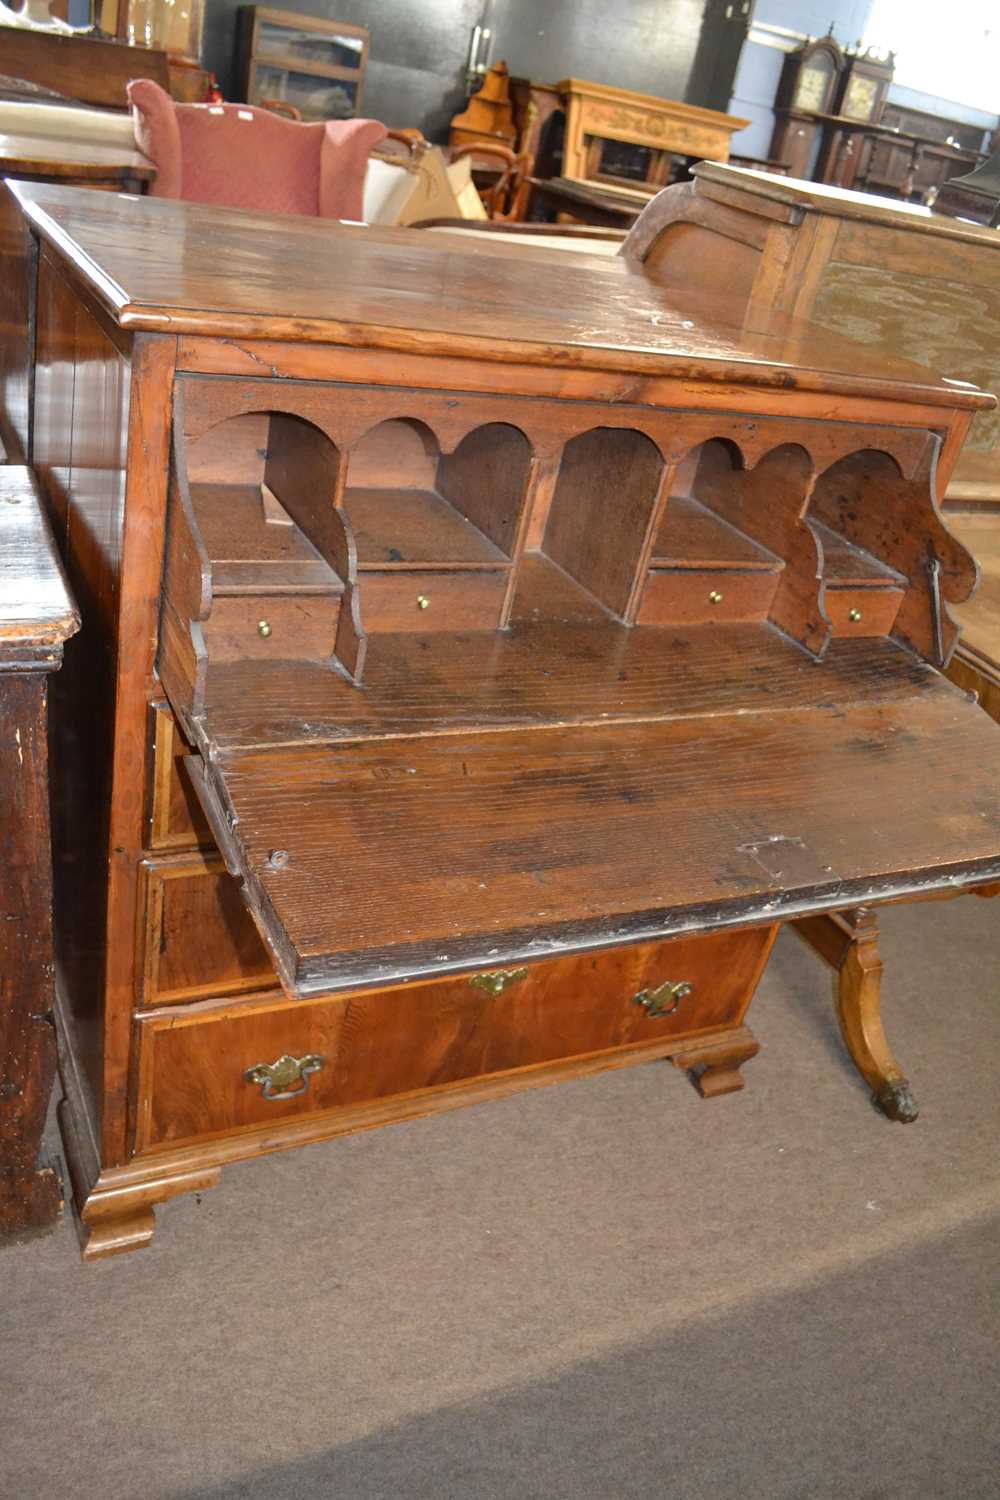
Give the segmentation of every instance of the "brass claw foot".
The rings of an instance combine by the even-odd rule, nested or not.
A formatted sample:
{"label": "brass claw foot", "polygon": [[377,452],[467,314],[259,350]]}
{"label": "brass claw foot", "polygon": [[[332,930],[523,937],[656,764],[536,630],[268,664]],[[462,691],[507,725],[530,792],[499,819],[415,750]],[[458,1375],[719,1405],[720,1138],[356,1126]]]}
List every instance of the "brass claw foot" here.
{"label": "brass claw foot", "polygon": [[902,1078],[888,1081],[872,1096],[873,1105],[890,1119],[903,1123],[910,1123],[918,1117],[919,1111],[908,1080]]}

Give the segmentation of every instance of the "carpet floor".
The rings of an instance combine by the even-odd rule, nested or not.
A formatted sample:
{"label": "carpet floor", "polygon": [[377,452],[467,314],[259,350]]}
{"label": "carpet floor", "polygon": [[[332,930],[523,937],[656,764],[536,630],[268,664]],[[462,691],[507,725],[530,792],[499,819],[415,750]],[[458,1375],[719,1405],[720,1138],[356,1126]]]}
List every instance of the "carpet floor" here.
{"label": "carpet floor", "polygon": [[835,1500],[998,1500],[1000,1486],[1000,903],[967,898],[884,913],[885,1027],[921,1104],[921,1119],[905,1128],[879,1117],[843,1053],[832,1011],[829,972],[789,934],[782,935],[749,1018],[762,1047],[741,1094],[703,1102],[672,1067],[653,1063],[226,1169],[219,1189],[165,1206],[150,1250],[84,1267],[71,1226],[0,1254],[0,1494],[21,1500],[315,1500]]}

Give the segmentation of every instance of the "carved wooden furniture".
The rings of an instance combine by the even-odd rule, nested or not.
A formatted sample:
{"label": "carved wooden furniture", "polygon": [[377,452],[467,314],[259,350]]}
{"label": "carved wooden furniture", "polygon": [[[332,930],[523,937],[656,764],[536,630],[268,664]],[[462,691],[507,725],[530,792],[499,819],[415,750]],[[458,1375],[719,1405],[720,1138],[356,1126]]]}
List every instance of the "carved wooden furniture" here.
{"label": "carved wooden furniture", "polygon": [[747,120],[700,107],[571,78],[556,85],[566,112],[562,175],[568,178],[602,181],[634,187],[644,184],[653,192],[668,182],[674,157],[727,160],[731,135],[747,126]]}
{"label": "carved wooden furniture", "polygon": [[880,124],[911,138],[916,138],[921,143],[914,163],[908,146],[894,143],[888,136],[876,141],[863,165],[863,180],[866,191],[895,193],[927,202],[957,175],[969,172],[982,158],[983,130],[966,122],[889,103],[882,108]]}
{"label": "carved wooden furniture", "polygon": [[740,1087],[739,1066],[758,1050],[744,1018],[779,920],[1000,875],[1000,795],[980,769],[1000,748],[1000,730],[936,671],[956,641],[947,606],[971,592],[975,568],[934,512],[934,473],[950,470],[970,418],[992,399],[804,328],[740,333],[692,300],[680,304],[627,260],[479,254],[462,261],[432,236],[227,213],[222,255],[218,214],[198,205],[95,197],[78,190],[22,185],[5,200],[31,294],[20,330],[34,329],[34,381],[8,383],[9,415],[30,451],[84,606],[78,661],[52,720],[58,767],[57,903],[66,1141],[89,1256],[147,1244],[157,1202],[215,1182],[224,1163],[609,1067],[667,1057],[711,1095]]}
{"label": "carved wooden furniture", "polygon": [[466,108],[452,118],[449,129],[448,145],[454,147],[464,147],[476,142],[486,142],[512,149],[518,136],[513,121],[513,109],[510,97],[510,82],[506,63],[499,62],[488,69],[477,91],[469,97]]}
{"label": "carved wooden furniture", "polygon": [[51,1225],[62,1210],[62,1185],[56,1167],[40,1160],[40,1144],[56,1066],[56,1046],[52,1018],[53,1001],[50,855],[46,723],[46,677],[60,666],[64,642],[78,629],[79,621],[30,472],[23,468],[0,465],[0,820],[3,830],[3,857],[0,863],[0,1241]]}
{"label": "carved wooden furniture", "polygon": [[344,119],[360,114],[370,32],[364,27],[291,11],[255,6],[241,6],[239,38],[243,97],[247,103],[271,106],[275,100],[292,105],[304,121]]}
{"label": "carved wooden furniture", "polygon": [[[694,183],[672,187],[644,211],[624,249],[669,285],[711,291],[721,284],[743,302],[749,327],[780,314],[804,318],[896,355],[927,361],[949,378],[971,379],[984,388],[1000,392],[1000,232],[936,215],[927,208],[704,162],[694,168]],[[1000,417],[995,410],[977,415],[948,489],[949,500],[1000,500]]]}
{"label": "carved wooden furniture", "polygon": [[817,115],[832,113],[838,95],[845,59],[843,51],[831,35],[810,40],[785,55],[774,104],[775,125],[770,148],[771,157],[787,163],[790,175],[797,178],[810,176],[810,166],[820,131]]}

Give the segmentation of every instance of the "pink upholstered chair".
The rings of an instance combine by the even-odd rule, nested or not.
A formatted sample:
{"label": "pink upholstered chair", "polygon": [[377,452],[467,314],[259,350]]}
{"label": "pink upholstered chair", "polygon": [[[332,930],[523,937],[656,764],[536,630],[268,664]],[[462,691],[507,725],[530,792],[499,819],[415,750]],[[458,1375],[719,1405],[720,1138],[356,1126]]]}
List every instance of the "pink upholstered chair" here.
{"label": "pink upholstered chair", "polygon": [[203,105],[175,103],[154,81],[142,79],[127,84],[137,146],[155,165],[158,172],[150,190],[152,195],[218,205],[337,219],[362,219],[362,192],[369,151],[388,134],[381,122],[361,119],[312,123],[294,123],[266,110],[242,104]]}

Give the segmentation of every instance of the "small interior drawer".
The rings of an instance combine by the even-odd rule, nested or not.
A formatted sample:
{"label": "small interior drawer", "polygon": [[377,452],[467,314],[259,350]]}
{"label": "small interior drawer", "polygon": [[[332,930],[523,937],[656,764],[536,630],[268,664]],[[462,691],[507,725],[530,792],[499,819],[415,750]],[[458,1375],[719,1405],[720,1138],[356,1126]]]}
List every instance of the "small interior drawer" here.
{"label": "small interior drawer", "polygon": [[143,861],[141,868],[141,911],[138,1003],[146,1008],[253,990],[277,983],[269,959],[240,893],[239,882],[226,872],[222,859],[211,853]]}
{"label": "small interior drawer", "polygon": [[362,616],[366,630],[378,632],[419,632],[494,629],[499,625],[509,578],[508,571],[436,572],[364,573],[360,589]]}
{"label": "small interior drawer", "polygon": [[824,608],[831,623],[833,637],[878,637],[887,635],[891,632],[904,596],[903,588],[833,587],[827,585],[824,596]]}
{"label": "small interior drawer", "polygon": [[[636,945],[495,970],[477,970],[455,977],[301,1002],[252,1001],[140,1019],[139,1151],[438,1088],[459,1082],[719,1030],[738,1024],[765,962],[776,928],[763,928]],[[274,1065],[285,1059],[307,1060],[298,1074],[282,1078]]]}
{"label": "small interior drawer", "polygon": [[650,572],[638,614],[638,623],[652,625],[695,624],[765,619],[778,583],[778,573],[769,571],[701,570],[656,568]]}
{"label": "small interior drawer", "polygon": [[333,653],[341,597],[336,594],[299,594],[290,596],[262,595],[242,597],[219,597],[215,602],[211,617],[204,625],[205,643],[211,659],[217,663],[250,659],[272,660],[292,657],[326,661]]}
{"label": "small interior drawer", "polygon": [[166,703],[152,703],[149,709],[149,779],[147,799],[147,847],[151,850],[171,850],[209,848],[213,845],[212,835],[185,765],[185,758],[191,753]]}

